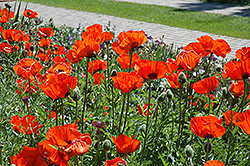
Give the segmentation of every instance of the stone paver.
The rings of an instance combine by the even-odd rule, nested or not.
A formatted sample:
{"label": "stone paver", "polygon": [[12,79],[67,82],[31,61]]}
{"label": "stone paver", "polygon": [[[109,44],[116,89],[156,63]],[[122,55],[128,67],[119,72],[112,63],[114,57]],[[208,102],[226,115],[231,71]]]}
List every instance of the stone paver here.
{"label": "stone paver", "polygon": [[[93,13],[66,9],[47,6],[33,3],[29,3],[28,8],[38,12],[39,16],[47,20],[50,18],[53,18],[55,25],[59,26],[63,24],[73,27],[78,27],[79,23],[80,23],[82,27],[86,27],[93,24],[97,23],[101,24],[105,26],[110,22],[112,27],[115,26],[115,30],[116,36],[122,31],[133,30],[144,30],[148,35],[153,36],[154,39],[160,39],[164,35],[163,42],[170,44],[174,41],[175,47],[179,47],[184,46],[191,42],[197,41],[197,38],[203,35],[209,35],[215,39],[221,38],[226,40],[230,45],[232,49],[232,53],[227,57],[233,57],[236,50],[244,46],[250,46],[250,40],[236,38],[225,36],[218,35],[197,31],[195,31],[179,28],[158,24],[149,23],[141,21],[138,21],[122,18],[112,16]],[[22,2],[22,9],[24,9],[26,3]],[[12,1],[10,4],[14,4]],[[151,1],[157,1],[153,0]]]}

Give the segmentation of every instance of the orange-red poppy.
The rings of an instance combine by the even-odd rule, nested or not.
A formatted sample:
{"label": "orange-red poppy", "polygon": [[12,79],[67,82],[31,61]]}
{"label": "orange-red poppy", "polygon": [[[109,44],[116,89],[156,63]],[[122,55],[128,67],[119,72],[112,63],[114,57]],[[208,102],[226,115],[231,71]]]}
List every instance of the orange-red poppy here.
{"label": "orange-red poppy", "polygon": [[102,33],[103,32],[102,29],[102,25],[98,24],[94,24],[92,25],[87,27],[86,29],[87,30],[83,32],[81,36],[82,40],[85,40],[87,38],[91,38],[93,39],[100,44],[101,43]]}
{"label": "orange-red poppy", "polygon": [[65,57],[55,56],[57,57],[55,57],[51,60],[55,63],[60,62],[65,63],[67,61]]}
{"label": "orange-red poppy", "polygon": [[223,68],[225,73],[234,80],[240,80],[248,78],[250,75],[250,59],[246,59],[248,60],[232,61],[230,61],[225,64]]}
{"label": "orange-red poppy", "polygon": [[179,74],[183,71],[180,71],[177,73],[172,72],[174,73],[166,73],[166,75],[162,78],[166,78],[171,87],[172,88],[177,89],[181,87],[181,84],[178,80]]}
{"label": "orange-red poppy", "polygon": [[47,80],[42,83],[39,87],[46,95],[53,99],[63,98],[67,97],[70,93],[70,89],[72,90],[76,88],[77,84],[77,77],[72,77],[67,74],[63,73],[58,73],[60,74],[52,74],[46,75],[47,79]]}
{"label": "orange-red poppy", "polygon": [[246,60],[250,58],[250,47],[242,47],[242,48],[237,50],[235,54],[235,57],[241,60]]}
{"label": "orange-red poppy", "polygon": [[50,60],[51,57],[49,56],[51,55],[50,50],[44,51],[44,49],[40,49],[37,54],[36,57],[37,58],[42,62],[46,62]]}
{"label": "orange-red poppy", "polygon": [[166,63],[165,64],[168,70],[167,69],[167,73],[172,73],[178,69],[178,64],[177,66],[176,61],[172,60],[174,59],[168,58]]}
{"label": "orange-red poppy", "polygon": [[13,52],[13,48],[10,44],[6,43],[0,43],[0,52],[9,53]]}
{"label": "orange-red poppy", "polygon": [[139,149],[140,145],[140,141],[138,139],[134,139],[134,135],[131,136],[131,138],[127,136],[124,134],[122,135],[121,135],[116,138],[114,137],[116,136],[112,136],[112,139],[116,146],[116,148],[119,153],[128,154],[129,154]]}
{"label": "orange-red poppy", "polygon": [[3,27],[0,26],[0,32],[4,31],[3,30]]}
{"label": "orange-red poppy", "polygon": [[68,75],[70,75],[71,72],[73,68],[72,67],[70,62],[64,62],[66,63],[60,62],[56,62],[55,64],[46,71],[45,76],[48,74],[57,74],[64,73]]}
{"label": "orange-red poppy", "polygon": [[33,80],[35,75],[39,74],[41,71],[43,67],[42,64],[41,64],[37,61],[33,59],[28,58],[24,58],[17,62],[17,64],[13,67],[14,71],[18,74],[17,75],[25,79],[29,79]]}
{"label": "orange-red poppy", "polygon": [[189,51],[193,50],[194,51],[198,54],[201,54],[201,56],[205,57],[209,55],[211,53],[209,52],[208,52],[205,50],[203,48],[201,44],[202,43],[196,42],[191,42],[193,43],[189,43],[187,46],[183,47],[184,52],[185,51]]}
{"label": "orange-red poppy", "polygon": [[139,60],[137,64],[135,65],[135,69],[138,74],[145,79],[156,79],[163,78],[166,73],[168,70],[168,69],[165,64],[165,62],[161,61],[155,61],[144,59],[146,60]]}
{"label": "orange-red poppy", "polygon": [[237,125],[246,133],[249,135],[250,135],[250,109],[249,109],[244,112],[240,114],[239,114],[238,118],[239,116],[239,121],[235,124]]}
{"label": "orange-red poppy", "polygon": [[101,43],[108,42],[110,42],[112,40],[113,36],[114,35],[110,32],[103,32],[101,36]]}
{"label": "orange-red poppy", "polygon": [[[230,126],[231,124],[231,110],[229,110],[225,112],[224,111],[223,115],[225,119],[226,123],[226,125]],[[233,125],[236,126],[239,121],[239,119],[240,113],[238,113],[234,111],[233,112]]]}
{"label": "orange-red poppy", "polygon": [[6,23],[7,22],[11,19],[15,17],[14,12],[13,12],[8,9],[4,8],[3,11],[0,7],[0,23]]}
{"label": "orange-red poppy", "polygon": [[152,107],[154,105],[150,104],[150,109],[151,111],[148,110],[148,103],[145,103],[143,107],[143,111],[140,105],[137,106],[138,111],[141,116],[145,116],[143,115],[148,116],[148,112],[149,114],[150,115],[151,115]]}
{"label": "orange-red poppy", "polygon": [[0,72],[2,68],[2,67],[1,65],[0,68]]}
{"label": "orange-red poppy", "polygon": [[[103,60],[94,60],[92,64],[92,62],[89,62],[88,67],[88,71],[90,74],[95,74],[96,72],[101,71],[107,69],[107,61],[106,61],[102,59]],[[93,67],[93,73],[92,72],[92,65]]]}
{"label": "orange-red poppy", "polygon": [[210,116],[202,116],[194,117],[191,119],[190,126],[192,132],[196,135],[203,138],[214,138],[223,136],[226,131],[225,127],[224,127],[221,125],[223,120],[222,118],[219,119],[213,115],[208,115]]}
{"label": "orange-red poppy", "polygon": [[213,91],[217,88],[219,84],[219,80],[215,77],[217,76],[212,76],[214,77],[209,77],[201,80],[197,82],[192,84],[191,86],[197,93],[202,94],[208,93]]}
{"label": "orange-red poppy", "polygon": [[121,158],[122,157],[116,157],[118,158],[114,158],[113,160],[106,160],[104,164],[104,166],[119,166],[117,165],[121,164],[125,166],[127,166],[127,165],[126,161]]}
{"label": "orange-red poppy", "polygon": [[19,42],[22,41],[29,41],[30,39],[29,35],[25,32],[21,30],[11,29],[6,29],[2,31],[2,37],[6,40],[10,42],[13,41]]}
{"label": "orange-red poppy", "polygon": [[29,9],[26,9],[26,10],[22,12],[23,16],[30,18],[29,19],[33,18],[37,18],[38,16],[37,12],[35,12]]}
{"label": "orange-red poppy", "polygon": [[113,51],[117,53],[118,54],[123,54],[128,53],[129,50],[124,50],[119,47],[119,43],[120,42],[116,41],[111,44]]}
{"label": "orange-red poppy", "polygon": [[[18,79],[16,80],[18,81],[16,81],[18,85],[18,90],[17,88],[16,93],[21,94],[24,92],[25,93],[29,93],[29,82],[27,80],[23,80],[20,78]],[[31,82],[31,86],[30,91],[32,93],[36,93],[38,90],[38,82],[34,80],[34,81]]]}
{"label": "orange-red poppy", "polygon": [[46,162],[43,159],[40,155],[37,149],[37,148],[30,147],[26,146],[23,146],[23,148],[15,157],[15,155],[10,158],[11,162],[11,164],[15,164],[17,166],[47,166]]}
{"label": "orange-red poppy", "polygon": [[211,161],[207,161],[204,165],[205,166],[225,166],[223,162],[221,161],[213,160],[209,160]]}
{"label": "orange-red poppy", "polygon": [[103,80],[104,82],[105,79],[104,74],[103,73],[99,73],[97,72],[93,75],[94,81],[94,85],[101,84]]}
{"label": "orange-red poppy", "polygon": [[39,130],[43,125],[44,124],[39,125],[38,121],[37,121],[35,116],[31,115],[27,115],[21,118],[20,119],[19,115],[17,115],[13,116],[10,120],[10,122],[14,130],[21,134],[30,135],[33,133],[36,133],[38,129]]}
{"label": "orange-red poppy", "polygon": [[221,39],[217,39],[215,40],[211,37],[207,35],[203,36],[202,36],[199,38],[196,39],[198,40],[205,51],[213,53],[218,56],[220,56],[224,58],[225,58],[227,54],[231,52],[231,49],[229,45],[225,40]]}
{"label": "orange-red poppy", "polygon": [[[51,110],[50,112],[49,110],[48,116],[49,121],[50,120],[56,118],[56,112],[55,112]],[[57,116],[57,119],[59,119],[59,116]],[[48,112],[48,110],[45,111]]]}
{"label": "orange-red poppy", "polygon": [[45,38],[52,37],[54,35],[54,31],[53,31],[52,27],[42,27],[44,28],[41,27],[39,28],[38,29],[38,36],[41,38]]}
{"label": "orange-red poppy", "polygon": [[231,85],[229,91],[230,89],[231,94],[232,92],[234,96],[237,97],[241,97],[244,93],[244,81],[238,81],[240,80],[236,81],[233,81]]}
{"label": "orange-red poppy", "polygon": [[179,54],[178,55],[176,58],[176,65],[178,65],[180,69],[181,68],[187,71],[190,71],[197,67],[201,60],[201,54],[197,54],[196,52],[191,50],[192,51],[183,51]]}
{"label": "orange-red poppy", "polygon": [[[117,59],[117,60],[123,69],[128,69],[130,65],[130,57],[128,53],[122,53],[124,54],[120,54]],[[134,68],[135,64],[138,64],[136,63],[140,60],[140,56],[139,58],[138,53],[134,52],[136,53],[133,53],[132,58],[131,68]]]}
{"label": "orange-red poppy", "polygon": [[45,48],[45,49],[50,47],[52,42],[52,40],[51,39],[43,38],[41,39],[40,39],[38,43],[40,47]]}
{"label": "orange-red poppy", "polygon": [[57,44],[56,43],[53,47],[53,52],[51,49],[51,53],[55,55],[61,55],[66,54],[65,47],[61,46]]}
{"label": "orange-red poppy", "polygon": [[91,57],[97,54],[100,50],[100,44],[94,40],[90,38],[88,38],[83,41],[79,40],[77,40],[74,44],[72,50],[69,50],[66,56],[70,62],[74,64],[78,62],[81,62],[84,57]]}
{"label": "orange-red poppy", "polygon": [[143,86],[144,85],[143,80],[143,78],[139,75],[134,72],[129,73],[125,72],[119,72],[118,71],[117,75],[110,78],[114,81],[114,85],[116,89],[120,89],[121,91],[121,93],[127,93],[139,88]]}

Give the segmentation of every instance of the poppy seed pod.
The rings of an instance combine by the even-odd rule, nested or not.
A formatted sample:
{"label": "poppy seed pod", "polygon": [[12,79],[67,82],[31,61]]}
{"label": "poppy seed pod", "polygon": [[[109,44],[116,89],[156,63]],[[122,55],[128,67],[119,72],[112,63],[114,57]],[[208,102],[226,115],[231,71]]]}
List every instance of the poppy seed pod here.
{"label": "poppy seed pod", "polygon": [[170,101],[173,97],[173,94],[171,90],[169,88],[167,91],[167,97]]}
{"label": "poppy seed pod", "polygon": [[223,96],[227,99],[228,99],[232,96],[231,95],[228,89],[226,88],[228,87],[224,87],[222,88]]}
{"label": "poppy seed pod", "polygon": [[211,151],[212,146],[210,142],[209,141],[209,145],[206,141],[204,148],[205,152],[208,153]]}
{"label": "poppy seed pod", "polygon": [[113,70],[111,74],[111,77],[116,76],[117,76],[117,71],[115,70]]}
{"label": "poppy seed pod", "polygon": [[111,149],[112,145],[110,140],[105,140],[103,143],[103,148],[105,151],[109,151]]}
{"label": "poppy seed pod", "polygon": [[188,157],[192,157],[194,154],[194,152],[191,146],[189,145],[187,145],[185,149],[185,152]]}
{"label": "poppy seed pod", "polygon": [[167,93],[166,92],[162,92],[158,98],[158,102],[162,102],[166,99]]}
{"label": "poppy seed pod", "polygon": [[187,80],[185,74],[182,72],[181,72],[178,77],[178,82],[181,82],[179,83],[184,84],[186,81]]}

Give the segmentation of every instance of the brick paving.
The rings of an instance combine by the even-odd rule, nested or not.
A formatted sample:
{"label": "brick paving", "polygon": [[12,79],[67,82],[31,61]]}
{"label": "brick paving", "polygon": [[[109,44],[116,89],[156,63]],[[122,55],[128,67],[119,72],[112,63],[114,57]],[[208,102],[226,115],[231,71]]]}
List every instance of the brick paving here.
{"label": "brick paving", "polygon": [[[169,44],[173,42],[176,48],[179,47],[184,46],[191,42],[197,41],[197,38],[203,35],[209,35],[215,39],[221,38],[225,40],[231,45],[232,51],[228,57],[229,58],[233,57],[236,50],[244,46],[250,46],[250,40],[231,37],[213,34],[204,32],[196,31],[173,27],[165,25],[150,23],[142,21],[138,21],[122,18],[106,15],[88,12],[78,11],[61,8],[52,7],[33,3],[28,3],[28,8],[38,12],[39,16],[46,20],[53,18],[55,25],[58,26],[65,24],[65,25],[73,27],[78,27],[79,22],[83,28],[93,24],[98,23],[104,25],[108,25],[109,21],[111,23],[111,27],[115,27],[115,32],[117,36],[121,31],[134,30],[144,30],[147,34],[151,36],[155,39],[160,39],[164,35],[163,41]],[[139,1],[147,3],[152,2],[159,5],[164,5],[160,4],[161,0],[133,0],[134,2]],[[186,3],[190,2],[195,3],[198,1],[173,1],[172,2]],[[22,10],[26,6],[26,2],[22,2]],[[170,5],[171,0],[164,0],[164,2],[169,2]],[[9,2],[10,4],[14,4],[14,2]],[[2,6],[5,3],[1,3]],[[128,1],[133,1],[131,0],[125,0]],[[227,13],[222,11],[221,11],[223,13]]]}

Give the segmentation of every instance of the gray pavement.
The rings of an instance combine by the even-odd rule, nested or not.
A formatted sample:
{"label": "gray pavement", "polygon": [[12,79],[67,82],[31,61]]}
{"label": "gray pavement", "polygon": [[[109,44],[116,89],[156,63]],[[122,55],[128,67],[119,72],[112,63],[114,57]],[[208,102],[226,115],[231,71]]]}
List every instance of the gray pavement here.
{"label": "gray pavement", "polygon": [[[71,10],[67,9],[48,6],[32,3],[28,3],[28,8],[38,12],[39,16],[46,20],[53,18],[55,25],[58,26],[65,24],[65,25],[73,27],[78,27],[79,23],[80,23],[82,27],[86,27],[93,24],[97,23],[101,24],[105,26],[110,22],[112,27],[115,27],[115,31],[116,37],[121,31],[134,30],[143,30],[149,35],[158,40],[164,35],[163,41],[169,44],[173,42],[176,48],[179,47],[184,46],[191,42],[197,41],[196,39],[203,35],[209,35],[215,39],[221,38],[227,41],[230,45],[232,49],[232,53],[227,57],[229,58],[233,57],[236,50],[242,47],[246,46],[250,46],[250,40],[231,37],[213,34],[209,33],[178,28],[165,25],[150,23],[142,21],[138,21],[122,18],[106,15],[99,14],[95,13]],[[160,5],[161,0],[150,0],[151,2],[155,2],[156,4]],[[140,1],[149,3],[149,0],[132,0],[135,1]],[[24,9],[26,3],[22,2],[22,9]],[[171,2],[171,0],[163,0],[166,2]],[[187,0],[182,3],[192,2]],[[10,4],[14,4],[14,2],[9,2]],[[5,3],[1,3],[2,6]]]}

